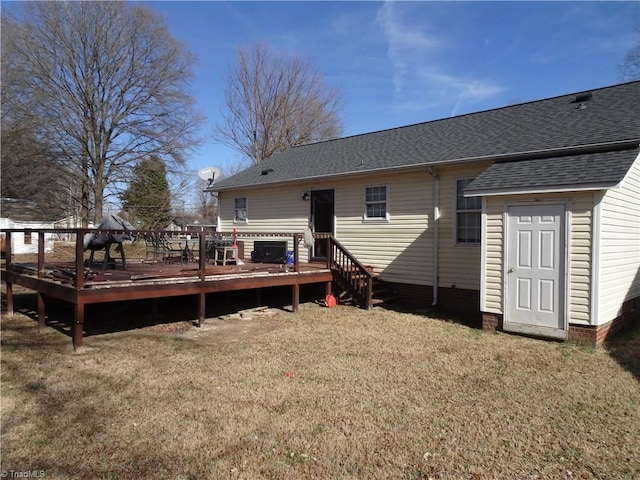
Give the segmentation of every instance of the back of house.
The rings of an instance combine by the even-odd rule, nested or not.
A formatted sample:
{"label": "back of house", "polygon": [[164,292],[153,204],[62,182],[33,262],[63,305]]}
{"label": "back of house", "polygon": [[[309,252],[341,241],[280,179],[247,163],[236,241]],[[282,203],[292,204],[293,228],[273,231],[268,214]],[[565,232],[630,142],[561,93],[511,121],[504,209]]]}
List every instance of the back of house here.
{"label": "back of house", "polygon": [[[402,302],[416,306],[436,306],[481,317],[484,327],[594,344],[640,316],[640,82],[632,82],[492,110],[291,148],[212,186],[219,199],[218,232],[303,232],[307,228],[333,236],[394,291]],[[301,253],[304,262],[327,257],[326,242],[316,241]],[[254,246],[245,243],[247,258]]]}

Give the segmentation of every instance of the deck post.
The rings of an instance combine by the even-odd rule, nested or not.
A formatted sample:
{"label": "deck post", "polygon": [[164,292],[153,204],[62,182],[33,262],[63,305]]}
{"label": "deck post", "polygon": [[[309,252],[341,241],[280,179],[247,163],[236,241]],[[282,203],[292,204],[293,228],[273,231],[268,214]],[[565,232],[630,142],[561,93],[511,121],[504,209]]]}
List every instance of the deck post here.
{"label": "deck post", "polygon": [[205,282],[206,272],[205,273],[207,261],[206,256],[206,236],[203,230],[199,235],[199,274],[201,282]]}
{"label": "deck post", "polygon": [[37,301],[38,323],[38,332],[40,333],[44,328],[46,326],[45,321],[46,316],[45,315],[45,305],[44,296],[39,292],[36,293]]}
{"label": "deck post", "polygon": [[8,271],[10,269],[12,262],[12,232],[8,231],[6,232],[5,243],[5,265]]}
{"label": "deck post", "polygon": [[76,303],[74,306],[74,319],[72,327],[72,341],[74,350],[82,346],[83,340],[83,334],[84,312],[84,304],[80,304]]}
{"label": "deck post", "polygon": [[369,277],[370,278],[366,278],[366,292],[365,309],[369,310],[373,307],[372,303],[373,295],[373,283],[371,278]]}
{"label": "deck post", "polygon": [[84,264],[83,260],[84,254],[84,236],[87,232],[86,229],[78,229],[76,233],[76,239],[75,262],[76,264],[75,287],[78,291],[84,287]]}
{"label": "deck post", "polygon": [[201,326],[205,319],[206,303],[206,293],[202,292],[201,291],[198,295],[199,299],[198,304],[198,319],[195,326],[199,327]]}
{"label": "deck post", "polygon": [[292,288],[293,297],[292,300],[292,311],[296,314],[299,310],[299,292],[300,288],[298,283],[295,283]]}
{"label": "deck post", "polygon": [[43,231],[39,231],[38,234],[38,270],[37,274],[38,278],[44,278],[44,271],[45,249],[45,234]]}
{"label": "deck post", "polygon": [[299,249],[300,235],[298,234],[294,234],[293,237],[293,242],[294,266],[294,270],[297,274],[300,270],[299,257]]}
{"label": "deck post", "polygon": [[14,312],[13,297],[13,284],[9,282],[6,282],[6,288],[7,316],[12,316]]}
{"label": "deck post", "polygon": [[[42,231],[38,231],[38,267],[37,276],[39,279],[44,278],[45,274],[44,259],[45,261],[45,233]],[[45,326],[45,305],[44,296],[39,292],[36,293],[37,301],[38,323],[38,332],[41,332]]]}
{"label": "deck post", "polygon": [[331,281],[327,281],[325,285],[325,295],[327,296],[332,294],[332,283]]}
{"label": "deck post", "polygon": [[[8,231],[5,235],[5,265],[6,271],[10,271],[12,268],[11,263],[12,265],[12,232]],[[9,316],[13,315],[14,311],[13,292],[13,284],[10,282],[5,282],[6,284],[7,315]]]}

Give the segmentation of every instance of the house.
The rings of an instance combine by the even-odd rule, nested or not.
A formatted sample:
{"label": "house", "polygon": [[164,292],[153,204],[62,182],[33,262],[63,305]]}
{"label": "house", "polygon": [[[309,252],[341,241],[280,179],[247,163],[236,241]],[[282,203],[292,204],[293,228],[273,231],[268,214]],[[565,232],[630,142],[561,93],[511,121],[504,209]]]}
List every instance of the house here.
{"label": "house", "polygon": [[[409,302],[481,314],[483,327],[596,344],[622,326],[640,318],[640,82],[633,82],[413,125],[291,148],[212,186],[219,198],[218,231],[260,232],[269,231],[302,231],[309,225],[317,232],[329,232],[361,262],[373,267],[379,278]],[[326,256],[320,241],[305,253],[307,259]]]}
{"label": "house", "polygon": [[[31,229],[54,228],[54,221],[42,217],[41,210],[37,203],[29,200],[8,198],[2,198],[0,201],[0,230],[13,229],[25,229],[25,232],[17,232],[12,235],[12,240],[11,251],[15,254],[38,253],[38,236],[29,231]],[[46,253],[53,252],[54,238],[54,233],[44,233],[44,244]],[[2,235],[2,257],[5,254],[4,235]]]}
{"label": "house", "polygon": [[195,230],[207,232],[215,232],[216,230],[217,224],[210,221],[201,217],[192,220],[186,224],[186,230]]}
{"label": "house", "polygon": [[[85,228],[83,220],[81,216],[76,214],[72,214],[53,222],[53,228],[58,229],[74,229]],[[56,232],[56,240],[66,242],[75,242],[76,234],[69,232]],[[94,228],[93,222],[87,222],[87,228]]]}
{"label": "house", "polygon": [[164,229],[176,232],[181,232],[190,230],[211,231],[215,231],[216,227],[216,224],[200,216],[184,214],[174,218],[169,225]]}

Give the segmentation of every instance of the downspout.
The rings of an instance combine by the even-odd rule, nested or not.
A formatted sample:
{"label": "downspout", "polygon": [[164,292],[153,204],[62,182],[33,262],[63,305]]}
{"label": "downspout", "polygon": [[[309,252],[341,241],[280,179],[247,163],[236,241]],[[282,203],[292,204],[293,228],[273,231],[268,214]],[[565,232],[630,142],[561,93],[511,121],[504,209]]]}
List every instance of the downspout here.
{"label": "downspout", "polygon": [[432,251],[433,257],[432,261],[433,279],[433,299],[432,306],[437,306],[438,302],[438,286],[439,254],[439,219],[440,215],[439,208],[439,176],[437,172],[433,167],[429,167],[428,172],[434,179],[433,194],[433,220],[432,224],[433,232],[433,244]]}

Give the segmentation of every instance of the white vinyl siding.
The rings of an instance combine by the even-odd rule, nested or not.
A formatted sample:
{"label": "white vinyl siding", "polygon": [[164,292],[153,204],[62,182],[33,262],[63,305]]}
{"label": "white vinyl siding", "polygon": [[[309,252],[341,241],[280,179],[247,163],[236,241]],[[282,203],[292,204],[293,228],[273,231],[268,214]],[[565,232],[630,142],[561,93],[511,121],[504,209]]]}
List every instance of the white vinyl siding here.
{"label": "white vinyl siding", "polygon": [[503,224],[503,210],[504,212],[503,200],[495,197],[487,197],[486,202],[487,207],[486,218],[486,230],[483,245],[485,261],[485,279],[484,298],[481,299],[485,312],[498,313],[503,313],[502,303],[503,283],[503,268],[502,264],[504,235]]}
{"label": "white vinyl siding", "polygon": [[640,156],[634,164],[619,188],[611,189],[604,194],[600,206],[600,252],[598,292],[598,311],[595,319],[599,325],[610,322],[620,315],[622,304],[626,301],[640,297]]}
{"label": "white vinyl siding", "polygon": [[[13,232],[11,235],[11,248],[12,254],[38,253],[40,236],[29,232]],[[7,218],[0,218],[0,231],[8,229],[51,229],[56,226],[51,223],[29,222],[13,221]],[[44,249],[45,253],[49,253],[53,252],[54,246],[54,242],[56,235],[48,232],[44,234]],[[1,235],[4,236],[6,242],[6,233]]]}
{"label": "white vinyl siding", "polygon": [[491,164],[486,162],[471,166],[452,168],[439,168],[440,188],[439,200],[440,208],[439,231],[439,266],[438,270],[439,286],[445,288],[454,288],[476,290],[480,290],[481,258],[481,249],[479,245],[473,244],[456,244],[456,180],[462,178],[474,178],[487,168]]}
{"label": "white vinyl siding", "polygon": [[568,314],[570,323],[588,324],[590,316],[590,301],[591,269],[593,192],[580,192],[568,194],[537,194],[498,196],[487,197],[487,230],[485,252],[486,263],[485,276],[485,298],[481,299],[488,312],[503,313],[503,256],[504,234],[503,215],[505,202],[565,201],[569,200],[569,222],[568,242],[569,240],[567,285],[568,297]]}
{"label": "white vinyl siding", "polygon": [[[302,192],[329,189],[335,190],[335,236],[363,264],[372,266],[384,281],[430,286],[433,282],[433,218],[434,178],[423,168],[390,174],[366,175],[249,189],[242,189],[220,193],[220,227],[222,231],[229,231],[236,227],[239,232],[302,232],[308,226],[310,202],[301,199]],[[455,216],[455,178],[466,177],[473,178],[490,165],[486,162],[472,167],[437,169],[440,177],[439,264],[440,287],[479,290],[480,280],[480,247],[455,246],[454,228]],[[362,220],[366,187],[386,185],[387,222],[368,222]],[[234,198],[245,196],[251,209],[249,224],[234,224]],[[245,242],[245,256],[249,255],[252,242]],[[306,259],[306,250],[300,249],[305,254],[301,258]]]}
{"label": "white vinyl siding", "polygon": [[594,192],[588,192],[581,194],[576,194],[571,197],[571,212],[569,262],[569,323],[587,324],[590,322],[591,308],[591,278],[592,260],[593,218]]}
{"label": "white vinyl siding", "polygon": [[[335,234],[339,241],[364,264],[373,266],[376,272],[386,281],[425,285],[432,285],[432,242],[433,234],[429,226],[433,210],[433,178],[423,170],[388,175],[375,175],[320,181],[273,187],[220,193],[220,229],[227,232],[236,227],[239,232],[303,232],[309,221],[310,202],[301,199],[301,192],[317,190],[335,189]],[[386,222],[363,222],[363,207],[365,187],[387,184],[387,206],[390,221]],[[250,224],[242,225],[233,224],[233,198],[241,195],[246,196],[251,208]],[[302,258],[306,260],[307,251],[301,248]],[[246,255],[250,255],[250,249],[245,242]]]}
{"label": "white vinyl siding", "polygon": [[[356,178],[335,183],[336,193],[336,235],[340,242],[364,264],[373,266],[382,279],[386,281],[424,285],[430,285],[432,281],[431,267],[432,261],[432,235],[429,225],[433,209],[433,179],[423,170],[412,172],[374,177],[368,179]],[[387,191],[388,222],[369,223],[362,221],[362,193],[365,186],[370,186],[383,179],[389,184]]]}
{"label": "white vinyl siding", "polygon": [[[219,192],[219,226],[221,232],[230,233],[235,227],[238,232],[256,233],[257,232],[302,233],[308,225],[309,208],[310,202],[301,199],[301,193],[304,189],[291,186],[280,186],[279,188],[245,189],[240,192]],[[235,213],[235,198],[246,198],[247,204],[251,209],[249,223],[234,223]],[[240,238],[244,241],[244,252],[245,258],[250,258],[254,239],[249,238],[245,239]],[[307,261],[307,250],[300,248],[300,254],[303,261]],[[288,238],[289,242],[288,249],[293,251],[292,239]],[[279,240],[279,238],[268,238],[264,240]]]}

